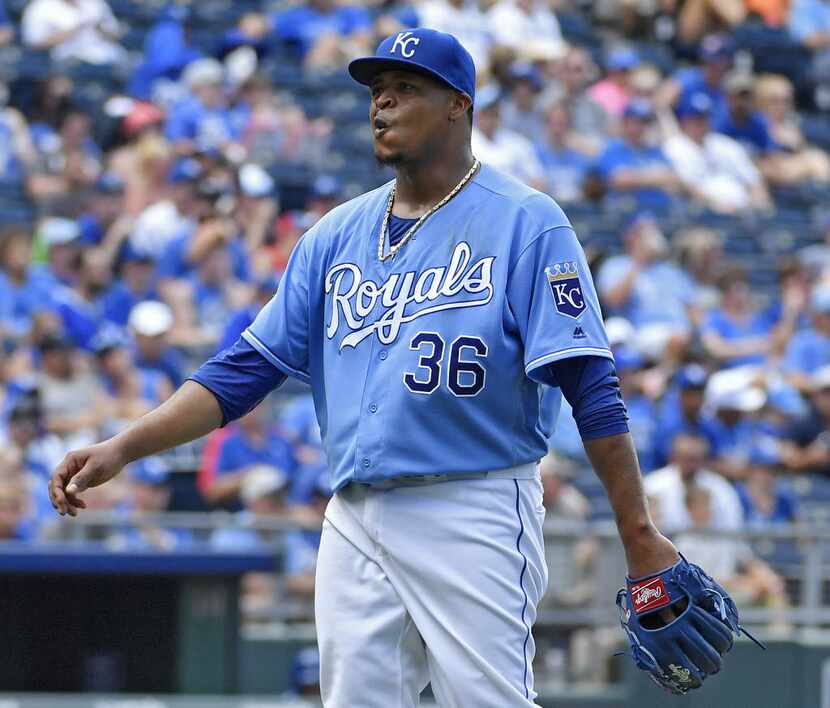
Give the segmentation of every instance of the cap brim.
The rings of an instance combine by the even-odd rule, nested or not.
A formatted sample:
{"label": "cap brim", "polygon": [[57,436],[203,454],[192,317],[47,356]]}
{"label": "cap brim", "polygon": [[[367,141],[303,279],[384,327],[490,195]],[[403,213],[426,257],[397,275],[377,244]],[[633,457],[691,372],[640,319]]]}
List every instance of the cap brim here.
{"label": "cap brim", "polygon": [[408,71],[424,75],[437,81],[443,85],[460,92],[466,94],[464,90],[452,84],[431,69],[416,62],[404,59],[391,59],[372,57],[365,57],[352,60],[348,66],[348,70],[353,79],[363,85],[370,86],[374,78],[383,71]]}

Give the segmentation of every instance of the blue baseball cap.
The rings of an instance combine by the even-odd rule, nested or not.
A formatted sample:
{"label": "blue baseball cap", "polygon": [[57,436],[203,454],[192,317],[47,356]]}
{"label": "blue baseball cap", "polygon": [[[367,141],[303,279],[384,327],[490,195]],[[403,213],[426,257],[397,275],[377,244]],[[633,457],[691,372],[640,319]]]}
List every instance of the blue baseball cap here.
{"label": "blue baseball cap", "polygon": [[713,104],[712,100],[707,94],[700,92],[696,92],[685,97],[681,100],[676,110],[677,117],[678,119],[707,117],[711,115],[713,108]]}
{"label": "blue baseball cap", "polygon": [[198,161],[192,158],[179,158],[170,169],[168,175],[168,181],[174,184],[178,184],[186,182],[194,182],[198,180],[202,177],[203,173],[202,167]]}
{"label": "blue baseball cap", "polygon": [[628,71],[638,66],[641,62],[639,55],[635,50],[627,47],[619,47],[614,49],[607,55],[606,66],[607,71]]}
{"label": "blue baseball cap", "polygon": [[654,117],[654,111],[652,105],[646,100],[638,98],[634,98],[629,101],[625,107],[623,113],[623,118],[634,118],[643,121],[651,121]]}
{"label": "blue baseball cap", "polygon": [[710,34],[703,38],[700,45],[699,52],[701,60],[706,61],[711,61],[729,58],[733,56],[735,49],[734,42],[728,35],[718,34]]}
{"label": "blue baseball cap", "polygon": [[417,28],[397,33],[383,40],[377,49],[374,56],[355,59],[348,66],[349,73],[357,82],[369,86],[377,74],[383,71],[396,70],[412,71],[425,74],[474,99],[476,78],[474,62],[470,54],[453,35],[430,29]]}
{"label": "blue baseball cap", "polygon": [[708,378],[707,370],[699,364],[687,364],[677,373],[677,384],[681,390],[688,390],[695,389],[702,390],[705,388]]}

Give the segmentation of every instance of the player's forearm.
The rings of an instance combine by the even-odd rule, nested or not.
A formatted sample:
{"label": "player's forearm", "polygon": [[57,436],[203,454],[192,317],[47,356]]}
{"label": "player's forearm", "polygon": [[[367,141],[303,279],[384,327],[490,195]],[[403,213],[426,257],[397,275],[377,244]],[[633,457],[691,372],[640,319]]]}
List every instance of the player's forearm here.
{"label": "player's forearm", "polygon": [[584,441],[584,446],[593,467],[605,488],[622,537],[633,536],[650,529],[653,525],[648,511],[636,454],[630,433],[621,434]]}
{"label": "player's forearm", "polygon": [[149,456],[196,439],[205,435],[222,424],[222,412],[216,398],[208,389],[193,381],[188,380],[166,401],[157,408],[138,419],[111,440],[117,446],[125,463]]}
{"label": "player's forearm", "polygon": [[604,486],[615,516],[616,522],[625,551],[630,575],[634,577],[639,577],[660,568],[670,567],[677,559],[677,553],[672,544],[658,532],[649,514],[634,444],[630,434],[625,433],[584,441],[585,450],[597,474]]}

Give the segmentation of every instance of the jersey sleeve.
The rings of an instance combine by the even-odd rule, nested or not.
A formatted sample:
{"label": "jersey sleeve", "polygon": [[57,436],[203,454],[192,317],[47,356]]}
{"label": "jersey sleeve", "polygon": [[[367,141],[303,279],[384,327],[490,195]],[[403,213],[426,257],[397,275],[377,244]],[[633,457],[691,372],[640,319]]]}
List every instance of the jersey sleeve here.
{"label": "jersey sleeve", "polygon": [[507,292],[508,303],[524,346],[524,363],[526,375],[540,383],[549,383],[546,364],[576,356],[600,356],[613,359],[608,343],[596,291],[583,250],[572,228],[563,226],[544,232],[526,247],[513,266],[508,277]]}
{"label": "jersey sleeve", "polygon": [[306,383],[310,383],[309,366],[309,323],[308,260],[305,246],[309,240],[307,236],[300,240],[293,252],[275,295],[262,309],[253,322],[241,335],[245,340],[281,371]]}

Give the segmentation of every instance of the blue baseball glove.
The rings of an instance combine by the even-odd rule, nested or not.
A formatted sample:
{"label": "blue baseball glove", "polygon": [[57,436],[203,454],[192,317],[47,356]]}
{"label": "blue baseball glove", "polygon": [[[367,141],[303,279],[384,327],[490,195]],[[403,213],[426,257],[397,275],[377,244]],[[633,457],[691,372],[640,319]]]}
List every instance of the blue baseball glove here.
{"label": "blue baseball glove", "polygon": [[[706,678],[720,671],[722,658],[733,646],[733,635],[745,634],[761,647],[766,648],[740,625],[737,608],[727,592],[698,566],[682,557],[675,565],[659,573],[635,580],[627,578],[627,586],[618,592],[617,601],[622,627],[630,644],[630,654],[638,667],[648,673],[656,683],[672,693],[682,695],[692,689],[700,687]],[[664,619],[666,607],[679,616],[667,623]]]}

